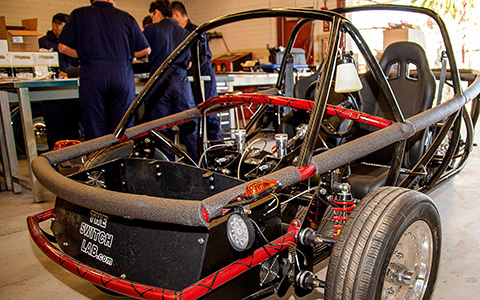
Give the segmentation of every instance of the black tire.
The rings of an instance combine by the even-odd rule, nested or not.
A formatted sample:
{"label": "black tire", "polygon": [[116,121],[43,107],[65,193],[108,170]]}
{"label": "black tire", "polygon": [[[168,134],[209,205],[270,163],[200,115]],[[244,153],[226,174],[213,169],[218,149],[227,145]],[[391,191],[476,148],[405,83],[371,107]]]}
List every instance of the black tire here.
{"label": "black tire", "polygon": [[[327,273],[327,279],[325,295],[325,300],[342,299],[429,299],[433,292],[437,276],[441,247],[441,225],[438,211],[430,197],[419,192],[397,187],[383,187],[373,191],[364,197],[348,218],[340,233],[332,252]],[[394,282],[398,287],[388,281],[393,279],[391,269],[403,264],[407,267],[413,263],[411,270],[415,271],[413,281],[404,276],[402,283]],[[424,296],[413,297],[408,294],[409,283],[413,286],[417,283],[424,286],[419,290]],[[426,253],[422,252],[424,248],[419,246],[416,242],[419,236],[429,241]],[[425,259],[427,267],[423,269],[417,266],[419,250],[424,255],[420,255],[420,260]],[[382,297],[382,291],[387,294],[393,298]],[[427,281],[419,279],[423,274]],[[400,271],[395,274],[408,274],[406,271],[402,273]],[[422,241],[421,246],[426,246]],[[414,263],[409,258],[413,257]]]}
{"label": "black tire", "polygon": [[84,170],[94,167],[109,161],[119,158],[129,157],[132,153],[134,144],[133,141],[128,141],[123,143],[122,143],[105,148],[97,151],[89,155],[87,159],[83,165]]}

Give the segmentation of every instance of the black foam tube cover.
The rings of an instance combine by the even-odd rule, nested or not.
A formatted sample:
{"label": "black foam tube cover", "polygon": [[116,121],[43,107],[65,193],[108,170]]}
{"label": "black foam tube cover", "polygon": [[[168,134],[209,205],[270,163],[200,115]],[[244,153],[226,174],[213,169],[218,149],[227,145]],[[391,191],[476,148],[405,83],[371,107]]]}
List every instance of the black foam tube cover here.
{"label": "black foam tube cover", "polygon": [[54,170],[46,158],[42,157],[37,157],[32,164],[35,174],[43,186],[58,196],[80,206],[117,216],[128,218],[140,219],[150,221],[208,227],[208,223],[203,220],[201,210],[201,201],[195,201],[172,199],[117,192],[86,185],[86,184],[67,178]]}

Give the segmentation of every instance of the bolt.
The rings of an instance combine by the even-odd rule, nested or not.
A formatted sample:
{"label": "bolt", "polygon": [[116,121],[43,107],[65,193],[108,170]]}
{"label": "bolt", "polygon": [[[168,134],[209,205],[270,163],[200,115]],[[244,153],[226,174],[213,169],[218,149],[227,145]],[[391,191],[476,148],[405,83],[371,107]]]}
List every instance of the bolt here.
{"label": "bolt", "polygon": [[213,182],[214,181],[214,177],[212,175],[210,178],[209,176],[209,181]]}
{"label": "bolt", "polygon": [[123,168],[124,167],[124,163],[122,163],[119,165]]}
{"label": "bolt", "polygon": [[321,188],[319,192],[320,192],[321,195],[326,195],[327,194],[327,190],[325,188]]}
{"label": "bolt", "polygon": [[126,185],[126,182],[124,181],[122,181],[122,185]]}
{"label": "bolt", "polygon": [[155,167],[158,169],[159,167],[160,169],[160,165],[158,163]]}
{"label": "bolt", "polygon": [[157,177],[159,177],[163,174],[161,172],[157,172],[156,176],[157,174]]}
{"label": "bolt", "polygon": [[391,295],[393,295],[395,292],[395,290],[391,287],[390,286],[387,290],[387,293]]}
{"label": "bolt", "polygon": [[294,227],[298,226],[298,222],[295,220],[293,221],[292,222],[292,226],[296,226]]}
{"label": "bolt", "polygon": [[200,238],[197,240],[199,244],[203,244],[204,243],[204,239],[202,238]]}
{"label": "bolt", "polygon": [[151,149],[147,148],[148,149],[144,149],[144,152],[149,153],[151,152]]}
{"label": "bolt", "polygon": [[398,259],[403,259],[404,255],[402,253],[398,252],[396,255]]}
{"label": "bolt", "polygon": [[214,190],[215,189],[214,185],[211,185],[210,188],[210,190]]}
{"label": "bolt", "polygon": [[66,247],[70,244],[67,242],[63,242],[63,246]]}
{"label": "bolt", "polygon": [[144,142],[145,140],[145,143],[149,143],[152,141],[148,138],[145,138]]}
{"label": "bolt", "polygon": [[120,274],[120,278],[125,279],[127,277],[126,274],[122,274],[121,276]]}

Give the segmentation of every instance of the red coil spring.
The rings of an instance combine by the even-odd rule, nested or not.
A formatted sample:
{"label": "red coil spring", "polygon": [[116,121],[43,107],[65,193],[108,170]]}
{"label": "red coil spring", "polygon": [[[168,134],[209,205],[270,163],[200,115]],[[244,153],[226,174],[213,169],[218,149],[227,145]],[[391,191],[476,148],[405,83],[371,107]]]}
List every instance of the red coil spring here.
{"label": "red coil spring", "polygon": [[334,234],[333,235],[334,238],[337,238],[339,233],[343,227],[343,225],[348,217],[348,215],[355,207],[355,201],[343,202],[344,201],[333,200],[333,203],[339,205],[339,207],[332,208],[334,209],[335,215],[332,220],[335,220],[335,225],[332,227],[338,232]]}

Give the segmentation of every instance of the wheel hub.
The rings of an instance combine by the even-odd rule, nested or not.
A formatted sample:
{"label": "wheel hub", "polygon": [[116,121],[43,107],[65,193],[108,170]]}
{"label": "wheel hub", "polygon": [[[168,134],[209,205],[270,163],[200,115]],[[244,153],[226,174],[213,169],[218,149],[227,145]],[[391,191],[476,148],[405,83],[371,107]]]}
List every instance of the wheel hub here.
{"label": "wheel hub", "polygon": [[387,268],[382,291],[382,299],[423,299],[432,267],[433,253],[433,237],[429,225],[424,221],[416,221],[408,227],[401,237],[396,246]]}
{"label": "wheel hub", "polygon": [[390,263],[387,274],[387,282],[398,285],[404,285],[409,286],[413,284],[417,276],[416,277],[416,272],[412,269],[409,268],[402,264],[396,263]]}

